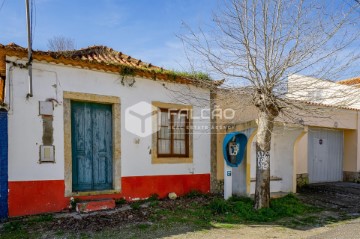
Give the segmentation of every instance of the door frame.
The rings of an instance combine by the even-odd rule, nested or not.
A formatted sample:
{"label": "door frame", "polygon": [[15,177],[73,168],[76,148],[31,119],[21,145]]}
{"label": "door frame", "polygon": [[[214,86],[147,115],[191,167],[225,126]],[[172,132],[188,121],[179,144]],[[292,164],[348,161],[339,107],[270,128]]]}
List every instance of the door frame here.
{"label": "door frame", "polygon": [[[121,108],[120,97],[84,93],[63,91],[64,125],[64,163],[65,197],[76,196],[96,195],[117,193],[121,192],[121,114],[120,116]],[[71,130],[71,101],[76,101],[93,103],[108,104],[112,105],[112,122],[113,158],[113,189],[109,190],[97,191],[73,192],[72,187],[72,153]]]}

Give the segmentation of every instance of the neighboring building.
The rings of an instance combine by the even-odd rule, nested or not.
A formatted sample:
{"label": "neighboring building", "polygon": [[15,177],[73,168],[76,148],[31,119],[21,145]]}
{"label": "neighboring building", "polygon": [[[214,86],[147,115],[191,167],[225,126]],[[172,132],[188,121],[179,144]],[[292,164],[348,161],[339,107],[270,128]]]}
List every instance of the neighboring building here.
{"label": "neighboring building", "polygon": [[324,115],[317,117],[313,116],[303,117],[303,121],[306,126],[304,136],[297,143],[298,149],[296,155],[296,171],[299,184],[308,183],[330,182],[337,181],[358,181],[360,178],[360,90],[357,86],[359,82],[359,78],[355,78],[339,82],[335,82],[296,75],[292,75],[289,79],[289,87],[290,97],[296,96],[297,98],[307,102],[312,107],[324,109]]}
{"label": "neighboring building", "polygon": [[[166,118],[168,110],[186,109],[197,115],[203,107],[210,107],[210,89],[200,82],[176,75],[106,47],[96,46],[69,52],[33,52],[33,97],[27,97],[29,90],[28,72],[26,65],[27,50],[14,44],[0,46],[0,71],[5,93],[4,102],[8,110],[8,181],[9,191],[8,200],[9,216],[17,216],[60,211],[69,206],[70,197],[77,197],[81,199],[122,198],[129,200],[146,198],[155,193],[162,197],[171,192],[181,195],[193,190],[210,191],[210,134],[202,132],[195,125],[210,126],[210,119],[200,119],[195,122],[182,112],[177,112],[180,120]],[[201,108],[196,100],[189,97],[184,101],[177,96],[176,92],[186,93],[188,91],[204,99]],[[161,109],[162,120],[158,121],[151,116],[156,106]],[[167,132],[168,125],[176,125],[176,129]],[[159,134],[152,131],[161,127]],[[151,129],[145,129],[150,125]]]}
{"label": "neighboring building", "polygon": [[[298,122],[291,122],[286,120],[281,116],[276,119],[273,135],[270,155],[271,175],[271,185],[270,189],[272,193],[285,192],[296,192],[298,186],[309,183],[359,180],[360,170],[360,133],[359,129],[360,121],[360,105],[359,100],[360,90],[330,82],[307,77],[289,76],[289,92],[294,94],[287,96],[292,97],[307,108],[307,115],[297,116],[295,111],[294,118],[298,118]],[[235,93],[232,97],[227,91],[218,94],[215,102],[221,107],[236,109],[236,117],[231,120],[218,121],[219,128],[222,125],[229,128],[220,130],[215,139],[217,143],[216,156],[217,164],[215,181],[221,186],[224,176],[224,162],[222,148],[222,143],[226,133],[237,131],[245,133],[248,137],[248,141],[244,161],[236,168],[232,168],[233,192],[239,195],[253,195],[255,191],[256,165],[255,148],[257,124],[257,108],[251,104],[251,97],[245,93],[240,95]],[[298,79],[299,86],[293,81]],[[317,115],[320,111],[324,115]]]}

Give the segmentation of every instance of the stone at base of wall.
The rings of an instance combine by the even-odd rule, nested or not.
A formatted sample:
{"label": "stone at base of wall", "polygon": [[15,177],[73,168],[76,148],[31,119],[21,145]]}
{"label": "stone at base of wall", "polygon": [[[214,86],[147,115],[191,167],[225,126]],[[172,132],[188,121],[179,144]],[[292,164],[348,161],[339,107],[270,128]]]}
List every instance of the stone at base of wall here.
{"label": "stone at base of wall", "polygon": [[360,172],[354,172],[344,171],[343,174],[343,180],[347,182],[355,182],[359,183],[360,181]]}
{"label": "stone at base of wall", "polygon": [[296,175],[296,179],[297,187],[300,188],[309,184],[309,177],[308,173],[304,173],[302,174],[298,174]]}
{"label": "stone at base of wall", "polygon": [[220,180],[214,179],[212,177],[211,182],[211,187],[210,192],[216,194],[223,194],[224,192],[224,180]]}

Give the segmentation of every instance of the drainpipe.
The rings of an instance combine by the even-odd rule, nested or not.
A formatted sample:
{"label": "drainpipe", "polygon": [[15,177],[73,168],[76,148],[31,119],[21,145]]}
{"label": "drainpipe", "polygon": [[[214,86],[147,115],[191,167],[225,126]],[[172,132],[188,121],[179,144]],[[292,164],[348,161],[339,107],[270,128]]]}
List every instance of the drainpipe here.
{"label": "drainpipe", "polygon": [[31,30],[30,13],[29,0],[25,0],[26,8],[26,14],[28,38],[28,60],[27,64],[28,70],[29,88],[29,89],[28,93],[26,97],[28,98],[33,97],[33,91],[32,72],[32,37]]}

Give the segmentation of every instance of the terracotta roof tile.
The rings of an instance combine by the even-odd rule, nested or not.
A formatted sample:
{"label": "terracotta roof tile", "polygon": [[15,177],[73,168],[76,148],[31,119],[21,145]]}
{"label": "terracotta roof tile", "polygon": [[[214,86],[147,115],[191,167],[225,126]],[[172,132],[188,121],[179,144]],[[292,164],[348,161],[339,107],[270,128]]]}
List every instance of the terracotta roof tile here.
{"label": "terracotta roof tile", "polygon": [[4,93],[5,81],[5,77],[2,77],[0,74],[0,106],[4,99]]}
{"label": "terracotta roof tile", "polygon": [[[137,76],[154,80],[159,80],[182,84],[190,84],[198,87],[211,89],[212,88],[220,86],[224,81],[224,80],[215,81],[207,79],[196,78],[190,76],[174,75],[174,72],[166,70],[161,67],[155,66],[150,63],[147,63],[118,51],[116,51],[111,48],[104,46],[92,46],[77,50],[60,52],[44,51],[33,50],[33,60],[42,61],[79,67],[87,69],[99,70],[109,72],[120,73],[126,66],[133,67],[134,73]],[[0,44],[0,74],[5,74],[5,60],[6,56],[12,56],[22,58],[27,58],[27,48],[24,48],[14,43],[11,43],[7,45]],[[0,93],[4,91],[4,87],[0,86]],[[0,96],[0,103],[4,99]]]}
{"label": "terracotta roof tile", "polygon": [[[161,68],[148,63],[143,62],[139,59],[132,58],[131,56],[126,55],[121,52],[116,51],[111,48],[104,46],[91,46],[86,48],[70,51],[57,52],[47,51],[40,51],[34,50],[32,53],[42,55],[47,55],[51,56],[55,58],[63,57],[76,60],[76,59],[80,59],[84,61],[95,61],[99,63],[105,64],[118,65],[127,65],[129,66],[143,68],[156,70],[160,70]],[[14,50],[19,51],[27,51],[27,49],[20,46],[14,43],[9,43],[11,44],[5,45],[0,44],[0,48],[5,48]]]}
{"label": "terracotta roof tile", "polygon": [[354,77],[354,78],[343,80],[338,82],[339,84],[346,85],[359,85],[360,88],[360,77]]}
{"label": "terracotta roof tile", "polygon": [[328,104],[322,103],[313,102],[309,101],[301,101],[299,102],[304,102],[305,104],[317,106],[331,107],[341,109],[351,110],[360,111],[360,109],[354,107],[346,106],[340,106]]}

